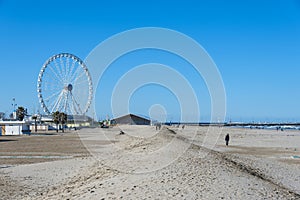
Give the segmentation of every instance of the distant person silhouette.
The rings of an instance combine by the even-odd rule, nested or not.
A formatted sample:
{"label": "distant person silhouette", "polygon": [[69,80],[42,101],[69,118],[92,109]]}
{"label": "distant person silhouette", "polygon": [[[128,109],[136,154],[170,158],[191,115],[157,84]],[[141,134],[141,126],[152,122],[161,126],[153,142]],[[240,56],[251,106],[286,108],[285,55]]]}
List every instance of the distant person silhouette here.
{"label": "distant person silhouette", "polygon": [[161,125],[162,124],[158,123],[156,125],[156,130],[160,130],[161,129]]}
{"label": "distant person silhouette", "polygon": [[228,134],[225,136],[226,146],[228,146],[230,138],[229,134]]}

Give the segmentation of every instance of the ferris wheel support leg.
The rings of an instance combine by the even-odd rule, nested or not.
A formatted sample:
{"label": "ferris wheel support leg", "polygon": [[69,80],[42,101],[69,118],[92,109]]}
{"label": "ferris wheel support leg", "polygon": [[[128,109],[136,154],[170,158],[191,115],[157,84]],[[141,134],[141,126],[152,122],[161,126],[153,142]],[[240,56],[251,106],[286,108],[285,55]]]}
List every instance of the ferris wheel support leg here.
{"label": "ferris wheel support leg", "polygon": [[63,91],[62,91],[59,96],[51,111],[52,114],[54,111],[58,111],[59,110],[59,106],[61,101],[63,97]]}
{"label": "ferris wheel support leg", "polygon": [[77,107],[79,111],[79,112],[83,114],[83,113],[80,108],[80,107],[75,98],[72,94],[71,92],[70,94],[75,104],[75,108],[77,105]]}

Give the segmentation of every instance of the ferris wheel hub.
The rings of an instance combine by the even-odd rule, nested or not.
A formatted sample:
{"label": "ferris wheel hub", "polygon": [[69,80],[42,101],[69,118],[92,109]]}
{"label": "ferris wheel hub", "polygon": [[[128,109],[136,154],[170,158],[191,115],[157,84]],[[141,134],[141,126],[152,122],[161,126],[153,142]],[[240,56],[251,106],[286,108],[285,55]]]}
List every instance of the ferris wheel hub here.
{"label": "ferris wheel hub", "polygon": [[66,85],[64,89],[67,91],[71,92],[73,88],[73,85],[72,84],[68,84],[67,87]]}

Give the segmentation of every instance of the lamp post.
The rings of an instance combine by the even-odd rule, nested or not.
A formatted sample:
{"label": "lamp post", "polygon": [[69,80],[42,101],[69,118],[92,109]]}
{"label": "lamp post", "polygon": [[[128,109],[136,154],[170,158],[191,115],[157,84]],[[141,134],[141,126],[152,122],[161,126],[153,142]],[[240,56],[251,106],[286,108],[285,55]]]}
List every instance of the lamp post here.
{"label": "lamp post", "polygon": [[12,101],[13,113],[12,118],[15,119],[16,119],[16,108],[17,104],[15,102],[15,98],[13,98]]}

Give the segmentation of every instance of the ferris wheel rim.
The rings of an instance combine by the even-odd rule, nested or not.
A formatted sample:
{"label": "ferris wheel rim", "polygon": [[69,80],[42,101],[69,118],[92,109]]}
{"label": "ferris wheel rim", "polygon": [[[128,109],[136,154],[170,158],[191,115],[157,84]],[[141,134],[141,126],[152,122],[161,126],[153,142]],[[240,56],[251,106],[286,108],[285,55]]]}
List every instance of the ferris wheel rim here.
{"label": "ferris wheel rim", "polygon": [[[46,60],[41,69],[38,76],[37,86],[38,98],[42,108],[43,108],[43,111],[48,114],[52,114],[51,113],[45,103],[42,92],[42,88],[43,76],[45,71],[50,63],[56,59],[64,57],[69,58],[78,63],[79,65],[83,70],[86,76],[88,84],[88,95],[87,102],[81,114],[86,114],[91,105],[93,96],[93,88],[91,76],[89,71],[86,65],[80,58],[73,54],[69,53],[60,53],[52,56]],[[73,87],[72,84],[71,87]]]}

